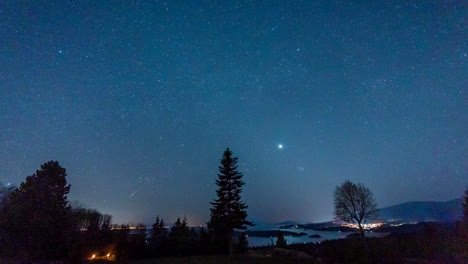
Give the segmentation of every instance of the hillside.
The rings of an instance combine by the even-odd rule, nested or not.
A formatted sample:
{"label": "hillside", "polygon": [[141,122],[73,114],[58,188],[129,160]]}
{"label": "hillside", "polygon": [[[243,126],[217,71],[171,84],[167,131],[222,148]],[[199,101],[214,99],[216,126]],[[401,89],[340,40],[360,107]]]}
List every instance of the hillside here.
{"label": "hillside", "polygon": [[406,222],[436,221],[445,222],[453,222],[461,219],[462,213],[462,199],[457,199],[445,202],[421,201],[409,202],[379,209],[379,220],[398,220]]}

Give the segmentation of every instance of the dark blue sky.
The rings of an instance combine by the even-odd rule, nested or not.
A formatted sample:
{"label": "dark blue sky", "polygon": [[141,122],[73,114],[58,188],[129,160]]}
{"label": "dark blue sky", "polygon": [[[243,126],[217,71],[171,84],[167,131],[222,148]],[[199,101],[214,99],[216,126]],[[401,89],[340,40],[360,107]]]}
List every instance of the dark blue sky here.
{"label": "dark blue sky", "polygon": [[374,191],[378,204],[384,206],[411,200],[446,200],[459,197],[468,183],[466,85],[468,50],[467,44],[466,7],[462,1],[84,1],[0,1],[0,181],[18,184],[48,160],[58,160],[68,171],[68,181],[73,185],[69,198],[113,215],[116,222],[152,222],[157,214],[171,222],[184,214],[192,224],[201,224],[209,218],[209,202],[214,198],[217,167],[223,150],[229,146],[239,158],[246,184],[243,197],[249,206],[249,215],[252,220],[271,222],[285,220],[316,221],[332,219],[332,189],[346,179],[364,183]]}

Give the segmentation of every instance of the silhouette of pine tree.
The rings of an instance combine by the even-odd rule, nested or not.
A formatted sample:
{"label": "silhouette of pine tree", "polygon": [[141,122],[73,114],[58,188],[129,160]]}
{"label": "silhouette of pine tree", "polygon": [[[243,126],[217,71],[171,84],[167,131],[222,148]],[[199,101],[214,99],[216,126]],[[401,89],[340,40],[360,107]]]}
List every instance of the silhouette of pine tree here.
{"label": "silhouette of pine tree", "polygon": [[169,236],[169,242],[168,240],[170,253],[172,255],[179,256],[186,255],[187,253],[189,237],[189,230],[187,221],[185,218],[181,221],[182,220],[178,217],[172,228],[171,229]]}
{"label": "silhouette of pine tree", "polygon": [[167,231],[165,228],[164,220],[161,218],[157,217],[155,222],[152,226],[152,231],[149,243],[150,251],[150,255],[157,256],[162,256],[166,254],[167,235]]}
{"label": "silhouette of pine tree", "polygon": [[287,247],[287,243],[284,237],[284,234],[281,232],[279,232],[277,237],[276,246],[276,247],[283,248]]}
{"label": "silhouette of pine tree", "polygon": [[20,254],[25,257],[31,259],[55,259],[62,258],[68,254],[67,246],[69,246],[70,229],[69,220],[70,207],[68,203],[67,196],[70,190],[70,185],[67,185],[66,175],[66,169],[60,166],[57,161],[50,161],[40,166],[42,168],[32,175],[27,177],[25,181],[14,192],[10,194],[10,201],[9,209],[7,213],[9,219],[7,228],[15,237],[11,245],[15,250],[16,254]]}
{"label": "silhouette of pine tree", "polygon": [[218,179],[216,181],[216,185],[218,186],[218,190],[216,191],[217,197],[211,204],[211,217],[208,223],[208,228],[213,229],[215,233],[215,239],[221,250],[225,252],[228,251],[231,256],[233,250],[232,237],[234,229],[245,229],[249,226],[253,226],[253,223],[246,220],[247,216],[247,206],[241,199],[242,186],[245,184],[242,180],[243,174],[237,170],[237,164],[238,158],[233,156],[232,152],[228,147],[223,155],[219,169]]}

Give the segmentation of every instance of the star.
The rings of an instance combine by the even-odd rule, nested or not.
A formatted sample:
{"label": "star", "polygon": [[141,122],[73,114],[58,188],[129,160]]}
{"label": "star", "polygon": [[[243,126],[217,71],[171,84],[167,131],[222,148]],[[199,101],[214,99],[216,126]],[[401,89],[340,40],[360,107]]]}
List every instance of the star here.
{"label": "star", "polygon": [[283,145],[281,144],[280,143],[277,147],[279,148],[277,149],[283,149]]}

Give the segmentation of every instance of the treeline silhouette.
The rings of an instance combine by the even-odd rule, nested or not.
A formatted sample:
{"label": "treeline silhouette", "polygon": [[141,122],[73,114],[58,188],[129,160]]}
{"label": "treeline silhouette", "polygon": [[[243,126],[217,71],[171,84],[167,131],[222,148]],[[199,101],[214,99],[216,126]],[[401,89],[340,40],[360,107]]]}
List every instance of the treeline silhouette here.
{"label": "treeline silhouette", "polygon": [[[246,232],[235,232],[253,224],[247,220],[246,204],[242,202],[240,194],[244,184],[241,173],[237,171],[237,158],[233,157],[229,148],[223,154],[217,181],[216,199],[211,204],[211,217],[206,228],[191,228],[186,218],[178,218],[169,228],[161,217],[157,217],[151,227],[147,228],[144,224],[130,225],[117,225],[112,223],[112,216],[77,205],[70,205],[67,196],[71,188],[66,179],[66,171],[57,161],[49,161],[17,187],[0,185],[0,262],[7,259],[7,263],[27,263],[31,261],[66,260],[100,259],[107,260],[119,260],[138,259],[148,257],[165,257],[195,255],[245,253],[249,247]],[[315,259],[321,259],[328,263],[372,263],[382,261],[396,261],[402,263],[409,258],[448,258],[450,263],[458,263],[452,256],[461,256],[466,260],[468,256],[468,188],[464,195],[464,209],[463,220],[451,225],[445,225],[434,223],[425,224],[422,232],[394,234],[381,238],[367,238],[361,230],[358,241],[354,238],[323,242],[318,244],[288,245],[283,233],[278,234],[277,248],[281,249],[280,254],[292,254],[290,250],[306,252]],[[375,209],[372,193],[365,186],[348,182],[336,188],[335,198],[336,215],[351,218],[358,213],[362,216],[354,222],[370,217]],[[356,197],[360,199],[347,199],[353,202],[349,205],[341,197]],[[348,208],[360,208],[357,212]]]}
{"label": "treeline silhouette", "polygon": [[45,162],[33,175],[27,177],[18,188],[0,186],[0,258],[15,261],[77,259],[127,259],[132,258],[178,256],[245,252],[248,247],[246,235],[242,232],[239,238],[234,236],[234,229],[245,229],[245,225],[253,225],[247,221],[246,205],[241,200],[242,174],[237,171],[237,158],[233,157],[231,152],[228,148],[224,153],[216,183],[219,187],[217,198],[213,203],[209,228],[190,228],[186,219],[178,218],[170,229],[165,225],[164,220],[158,217],[150,229],[141,223],[136,226],[112,224],[112,216],[79,206],[71,206],[67,198],[71,188],[66,179],[66,170],[56,161]]}
{"label": "treeline silhouette", "polygon": [[345,239],[329,240],[314,244],[298,244],[288,245],[286,248],[307,253],[314,259],[320,259],[325,263],[455,263],[467,263],[468,259],[468,228],[464,222],[461,221],[454,223],[425,222],[420,224],[423,226],[422,230],[411,232],[402,232],[392,233],[383,237],[367,237],[368,248],[362,245],[360,235]]}

